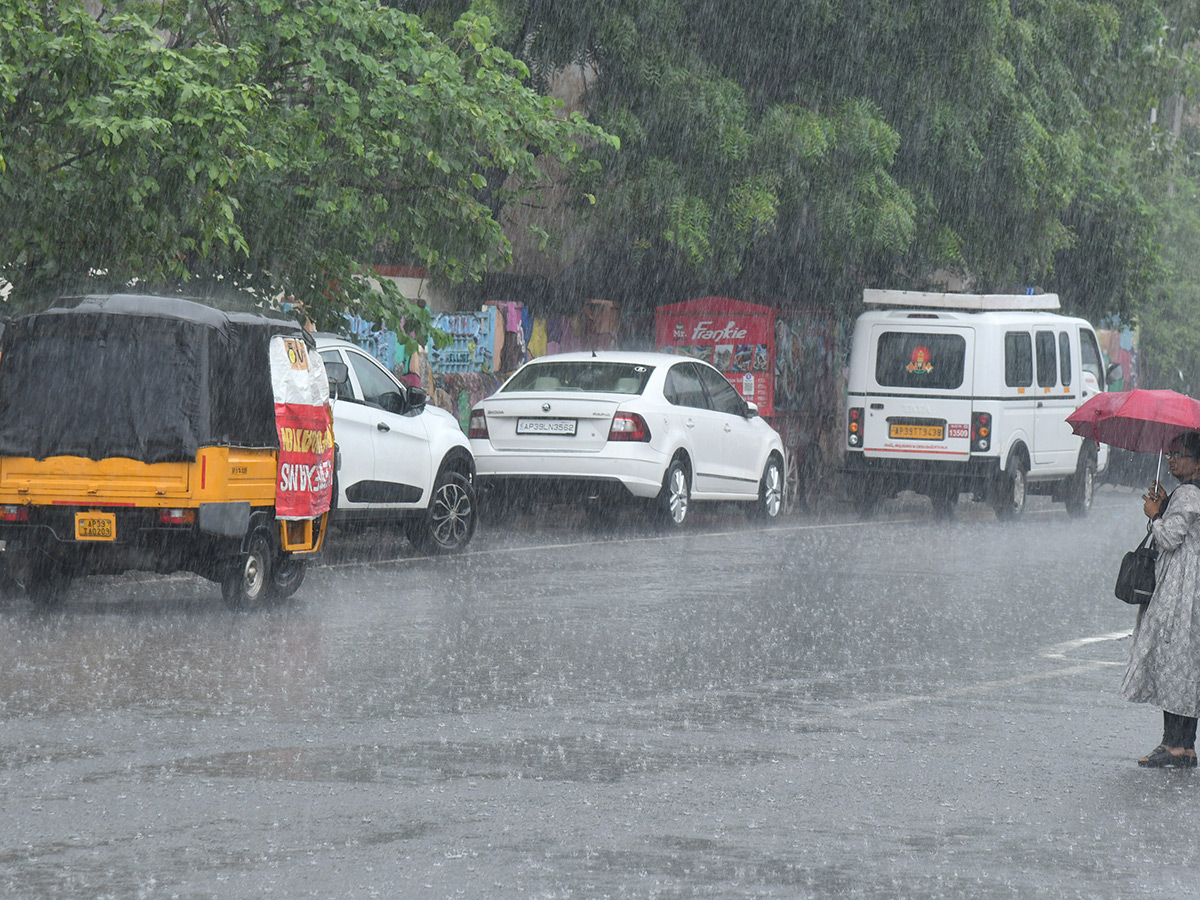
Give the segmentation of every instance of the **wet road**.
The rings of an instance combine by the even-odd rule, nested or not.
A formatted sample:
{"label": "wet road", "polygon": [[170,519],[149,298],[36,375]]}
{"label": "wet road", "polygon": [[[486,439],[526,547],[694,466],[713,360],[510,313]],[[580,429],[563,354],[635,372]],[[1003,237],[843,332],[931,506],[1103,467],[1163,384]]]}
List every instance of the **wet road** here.
{"label": "wet road", "polygon": [[521,521],[511,534],[481,531],[468,554],[454,559],[415,558],[404,545],[368,552],[373,535],[336,539],[291,606],[251,615],[226,612],[214,585],[188,578],[91,579],[75,585],[63,611],[37,616],[21,598],[0,599],[0,898],[410,897],[415,898],[1109,898],[1193,896],[1200,882],[1200,775],[1137,769],[1131,760],[1158,743],[1161,714],[1117,697],[1132,611],[1110,595],[1117,560],[1143,528],[1135,493],[1106,489],[1084,522],[1045,503],[1013,526],[969,505],[954,524],[934,521],[920,504],[890,506],[880,522],[793,519],[769,528],[703,512],[688,532],[663,537],[629,520],[612,535],[596,535],[563,510]]}

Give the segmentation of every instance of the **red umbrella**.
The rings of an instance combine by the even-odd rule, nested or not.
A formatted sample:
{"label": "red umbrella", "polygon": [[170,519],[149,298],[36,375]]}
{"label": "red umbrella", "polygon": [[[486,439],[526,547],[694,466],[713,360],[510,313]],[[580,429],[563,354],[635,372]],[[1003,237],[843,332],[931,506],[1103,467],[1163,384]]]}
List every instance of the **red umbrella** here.
{"label": "red umbrella", "polygon": [[1099,393],[1090,398],[1066,418],[1075,434],[1117,447],[1137,452],[1162,452],[1171,440],[1184,431],[1200,431],[1200,401],[1174,391],[1136,389],[1124,392]]}

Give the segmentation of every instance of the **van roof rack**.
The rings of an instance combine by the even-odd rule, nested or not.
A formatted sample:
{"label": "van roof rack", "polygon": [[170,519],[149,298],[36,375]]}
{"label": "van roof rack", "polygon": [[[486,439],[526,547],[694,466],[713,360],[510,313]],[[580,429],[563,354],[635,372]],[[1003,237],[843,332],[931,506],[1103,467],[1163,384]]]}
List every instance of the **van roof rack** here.
{"label": "van roof rack", "polygon": [[1053,293],[1031,294],[977,294],[874,289],[863,289],[863,301],[865,305],[950,309],[981,311],[1004,310],[1056,310],[1060,308],[1059,297]]}

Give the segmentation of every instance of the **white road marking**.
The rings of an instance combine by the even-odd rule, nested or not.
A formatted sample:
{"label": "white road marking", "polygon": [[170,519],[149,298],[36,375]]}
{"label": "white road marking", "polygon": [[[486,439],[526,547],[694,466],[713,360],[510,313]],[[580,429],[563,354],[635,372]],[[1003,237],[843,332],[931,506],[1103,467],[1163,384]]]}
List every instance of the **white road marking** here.
{"label": "white road marking", "polygon": [[[1132,631],[1121,631],[1096,636],[1080,638],[1055,645],[1042,651],[1039,655],[1048,659],[1066,659],[1068,653],[1080,648],[1091,644],[1125,639],[1131,636]],[[1115,665],[1119,663],[1105,663],[1109,665]]]}
{"label": "white road marking", "polygon": [[[1032,672],[1009,678],[965,685],[930,694],[911,695],[831,710],[831,714],[844,718],[905,707],[921,702],[934,702],[987,694],[1001,690],[1093,671],[1100,668],[1125,666],[1126,662],[1103,660],[1081,661],[1069,660],[1067,654],[1082,647],[1097,643],[1122,640],[1130,636],[1132,632],[1122,631],[1076,639],[1051,646],[1038,654],[1041,658],[1074,662],[1072,666],[1041,672]],[[817,721],[822,717],[806,717],[805,721]]]}
{"label": "white road marking", "polygon": [[1100,661],[1082,663],[1067,668],[1044,672],[1026,674],[1007,679],[1002,679],[967,685],[930,694],[909,695],[855,706],[830,710],[831,714],[846,717],[904,707],[919,703],[958,699],[965,697],[988,694],[1001,689],[1022,686],[1032,683],[1092,671],[1099,667],[1125,664]]}

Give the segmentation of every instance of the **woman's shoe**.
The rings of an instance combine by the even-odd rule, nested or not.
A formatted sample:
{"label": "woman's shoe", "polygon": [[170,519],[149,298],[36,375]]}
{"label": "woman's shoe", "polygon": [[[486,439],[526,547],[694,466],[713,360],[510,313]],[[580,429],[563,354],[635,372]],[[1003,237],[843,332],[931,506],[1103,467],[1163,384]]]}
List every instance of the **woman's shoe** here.
{"label": "woman's shoe", "polygon": [[1193,751],[1185,751],[1179,755],[1172,754],[1165,746],[1159,745],[1145,757],[1138,760],[1139,767],[1156,768],[1174,767],[1183,768],[1197,768],[1197,757]]}

